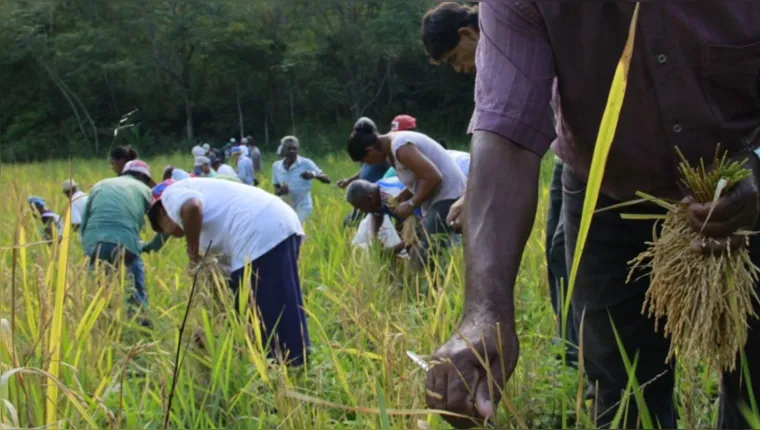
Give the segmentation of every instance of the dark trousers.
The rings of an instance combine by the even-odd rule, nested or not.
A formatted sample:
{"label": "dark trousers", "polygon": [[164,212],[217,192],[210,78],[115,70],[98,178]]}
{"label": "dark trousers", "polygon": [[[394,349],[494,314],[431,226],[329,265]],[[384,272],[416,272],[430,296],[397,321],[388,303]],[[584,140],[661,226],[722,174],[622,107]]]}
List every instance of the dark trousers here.
{"label": "dark trousers", "polygon": [[[594,216],[581,262],[572,298],[575,317],[578,322],[583,315],[582,329],[585,366],[590,383],[599,385],[596,398],[598,426],[609,425],[616,412],[616,407],[629,379],[613,331],[612,320],[631,362],[638,353],[637,382],[642,385],[645,402],[655,425],[661,428],[677,428],[677,417],[674,402],[674,366],[664,364],[669,348],[669,341],[655,331],[653,320],[641,313],[644,297],[649,285],[649,279],[644,277],[627,285],[626,281],[629,270],[627,263],[647,248],[645,242],[652,240],[653,221],[621,220],[620,213],[658,214],[658,208],[634,206],[627,208],[599,213]],[[722,375],[720,410],[718,421],[718,428],[749,428],[740,411],[741,404],[750,405],[747,387],[739,365],[739,370]],[[566,167],[563,174],[565,229],[567,243],[567,262],[572,261],[572,253],[576,244],[587,184],[580,180]],[[760,393],[760,322],[754,318],[750,323],[749,339],[745,351],[754,393]],[[627,422],[620,424],[624,428],[636,428],[638,411],[635,401],[631,396]],[[760,264],[760,237],[754,235],[751,240],[751,257],[755,265]],[[597,208],[605,208],[620,202],[600,195]],[[760,311],[756,303],[756,312]]]}
{"label": "dark trousers", "polygon": [[426,216],[422,220],[419,226],[419,233],[420,243],[417,252],[419,265],[426,265],[430,264],[430,255],[437,255],[440,251],[449,247],[451,243],[451,235],[453,231],[446,221],[451,207],[458,199],[451,199],[439,201],[429,207]]}
{"label": "dark trousers", "polygon": [[563,319],[563,309],[567,299],[568,265],[566,261],[564,224],[562,206],[563,208],[563,194],[562,181],[563,163],[557,159],[554,166],[550,189],[549,211],[547,217],[545,247],[551,304],[558,322],[558,338],[565,340],[566,362],[571,365],[577,364],[578,354],[578,342],[577,325],[574,320],[571,304],[566,323]]}
{"label": "dark trousers", "polygon": [[107,269],[112,272],[118,270],[123,262],[125,267],[129,286],[127,287],[131,289],[128,304],[141,307],[148,307],[148,302],[147,293],[145,287],[145,275],[143,263],[140,256],[132,253],[128,251],[118,244],[101,242],[93,245],[91,249],[86,250],[88,257],[90,268],[94,269],[96,265],[101,264]]}
{"label": "dark trousers", "polygon": [[[253,261],[250,270],[251,276],[252,300],[258,308],[262,326],[262,335],[266,341],[265,347],[269,350],[270,356],[274,357],[278,354],[292,365],[297,366],[304,364],[310,343],[298,271],[298,262],[301,240],[300,236],[293,235],[262,256]],[[239,287],[244,275],[244,268],[231,273],[230,286],[237,300],[239,293]]]}

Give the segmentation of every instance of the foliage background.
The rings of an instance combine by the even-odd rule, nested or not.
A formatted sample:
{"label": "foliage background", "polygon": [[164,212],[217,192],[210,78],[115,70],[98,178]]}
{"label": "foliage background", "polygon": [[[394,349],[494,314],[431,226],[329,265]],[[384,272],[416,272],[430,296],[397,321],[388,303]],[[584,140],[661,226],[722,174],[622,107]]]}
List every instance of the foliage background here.
{"label": "foliage background", "polygon": [[386,125],[397,113],[413,113],[426,130],[443,136],[464,134],[473,105],[473,78],[430,64],[419,39],[421,16],[434,2],[423,1],[349,2],[337,0],[298,2],[154,2],[142,0],[123,2],[95,2],[84,0],[4,3],[0,4],[0,47],[0,155],[3,161],[31,161],[55,157],[104,155],[113,141],[113,129],[125,113],[139,109],[133,120],[137,126],[121,136],[118,143],[131,143],[144,154],[165,153],[191,141],[220,144],[235,136],[252,134],[265,149],[271,149],[283,134],[298,133],[308,141],[308,131],[331,132],[317,142],[315,150],[324,153],[341,146],[353,120],[365,114]]}

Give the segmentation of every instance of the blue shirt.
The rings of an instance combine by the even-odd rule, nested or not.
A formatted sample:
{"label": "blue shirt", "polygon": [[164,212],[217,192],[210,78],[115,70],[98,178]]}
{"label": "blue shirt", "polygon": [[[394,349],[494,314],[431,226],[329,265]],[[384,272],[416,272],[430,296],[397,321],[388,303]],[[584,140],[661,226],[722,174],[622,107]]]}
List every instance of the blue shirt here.
{"label": "blue shirt", "polygon": [[362,164],[360,172],[360,179],[375,183],[382,179],[387,171],[392,167],[388,162],[376,165],[372,165]]}
{"label": "blue shirt", "polygon": [[290,169],[285,168],[284,160],[280,160],[274,163],[273,168],[273,185],[288,185],[289,193],[293,203],[306,198],[310,198],[313,181],[301,178],[301,174],[308,172],[322,173],[321,169],[310,159],[298,156],[296,160],[290,167]]}
{"label": "blue shirt", "polygon": [[238,177],[244,184],[249,185],[254,185],[254,173],[253,162],[250,158],[242,155],[238,162],[237,169]]}
{"label": "blue shirt", "polygon": [[[387,215],[392,219],[403,222],[405,220],[397,216],[391,208],[389,201],[399,195],[405,188],[404,184],[399,181],[397,177],[390,177],[377,181],[377,184],[380,189],[381,197],[381,208],[380,212],[374,215]],[[418,217],[422,217],[421,209],[417,208],[413,213]]]}

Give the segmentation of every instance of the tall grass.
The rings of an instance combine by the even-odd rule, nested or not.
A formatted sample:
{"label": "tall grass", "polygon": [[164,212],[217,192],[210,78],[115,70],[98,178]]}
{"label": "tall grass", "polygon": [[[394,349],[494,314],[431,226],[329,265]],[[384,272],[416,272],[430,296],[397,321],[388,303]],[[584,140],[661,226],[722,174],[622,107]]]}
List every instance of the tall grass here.
{"label": "tall grass", "polygon": [[[437,288],[431,289],[426,278],[391,269],[391,265],[377,254],[365,255],[349,246],[353,233],[341,226],[348,209],[340,189],[315,183],[315,212],[305,227],[308,237],[301,250],[300,269],[314,351],[304,369],[283,369],[268,361],[260,340],[245,323],[223,316],[232,304],[227,296],[221,305],[214,298],[214,290],[224,288],[210,281],[200,286],[189,319],[169,424],[173,428],[446,428],[442,418],[424,409],[424,372],[406,356],[406,351],[429,354],[455,330],[462,311],[463,271],[461,249],[457,249],[440,274]],[[44,246],[30,211],[17,212],[31,192],[46,197],[51,207],[63,213],[67,203],[58,186],[68,175],[69,162],[46,162],[33,165],[4,166],[2,196],[0,238],[0,317],[8,322],[0,325],[0,424],[10,427],[39,427],[51,424],[64,428],[162,428],[172,381],[178,330],[192,286],[183,242],[171,240],[160,254],[144,256],[148,292],[155,329],[148,334],[126,316],[123,276],[90,275],[77,236],[69,233],[68,245]],[[578,389],[579,374],[556,364],[563,348],[553,342],[556,322],[551,310],[545,273],[543,230],[552,160],[547,159],[543,167],[541,203],[535,229],[526,251],[518,281],[516,301],[522,360],[506,391],[511,411],[501,411],[495,424],[498,428],[549,428],[563,426],[585,428],[593,424]],[[710,427],[714,421],[717,380],[709,371],[685,364],[679,368],[678,402],[690,428]],[[104,161],[73,160],[75,179],[86,188],[112,174]],[[350,175],[357,168],[338,154],[315,160],[334,178]],[[149,159],[156,174],[164,164],[188,165],[190,156]],[[14,249],[16,258],[16,297],[11,296]],[[14,334],[9,331],[12,303],[15,307]],[[152,237],[146,228],[143,239]],[[58,398],[48,394],[57,389]]]}

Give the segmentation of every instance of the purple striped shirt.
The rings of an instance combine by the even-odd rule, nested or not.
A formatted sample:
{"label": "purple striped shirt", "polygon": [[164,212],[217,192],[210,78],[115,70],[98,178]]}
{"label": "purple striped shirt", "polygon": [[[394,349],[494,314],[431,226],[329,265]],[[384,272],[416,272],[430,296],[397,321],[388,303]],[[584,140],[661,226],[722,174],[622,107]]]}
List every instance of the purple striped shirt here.
{"label": "purple striped shirt", "polygon": [[[712,160],[718,142],[724,149],[739,150],[749,145],[756,146],[757,131],[760,126],[760,0],[673,2],[667,1],[642,3],[626,98],[605,174],[603,192],[614,199],[630,199],[637,190],[664,197],[679,198],[676,145],[691,162]],[[481,37],[477,53],[476,108],[469,129],[496,133],[541,156],[551,147],[581,179],[587,178],[597,134],[616,66],[624,47],[635,2],[569,1],[545,0],[540,2],[498,1],[481,1],[480,14]],[[551,122],[555,110],[557,121],[556,128]]]}

